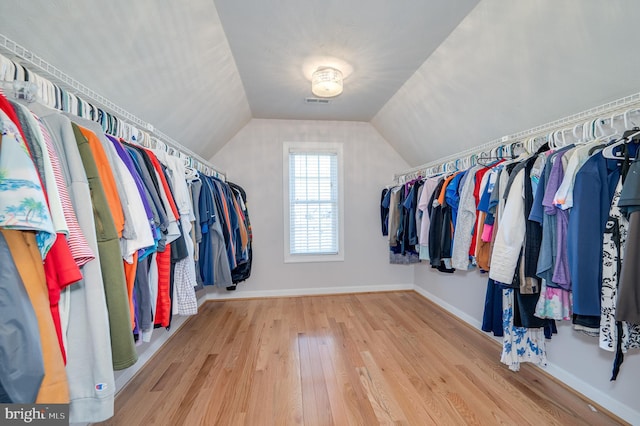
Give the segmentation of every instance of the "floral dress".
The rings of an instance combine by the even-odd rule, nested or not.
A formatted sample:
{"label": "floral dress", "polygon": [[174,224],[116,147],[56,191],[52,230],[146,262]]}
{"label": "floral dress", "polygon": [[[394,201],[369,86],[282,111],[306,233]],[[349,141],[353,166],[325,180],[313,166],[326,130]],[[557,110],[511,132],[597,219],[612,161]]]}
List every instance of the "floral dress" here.
{"label": "floral dress", "polygon": [[529,362],[543,366],[547,365],[545,342],[544,328],[533,328],[515,327],[513,317],[514,289],[503,289],[503,329],[504,333],[503,342],[503,349],[501,357],[501,362],[505,364],[513,371],[518,371],[520,367],[520,362]]}

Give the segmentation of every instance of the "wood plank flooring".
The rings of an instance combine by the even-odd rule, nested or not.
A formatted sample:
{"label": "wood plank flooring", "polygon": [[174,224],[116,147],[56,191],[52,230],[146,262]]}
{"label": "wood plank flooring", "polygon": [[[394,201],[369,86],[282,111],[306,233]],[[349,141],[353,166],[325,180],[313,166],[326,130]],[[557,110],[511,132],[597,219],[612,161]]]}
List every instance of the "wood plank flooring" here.
{"label": "wood plank flooring", "polygon": [[589,402],[526,363],[517,374],[499,362],[501,346],[416,293],[399,292],[207,302],[196,317],[189,320],[116,398],[116,415],[103,425],[366,425],[389,424],[424,425],[527,425],[600,425],[621,424],[620,420],[588,407]]}

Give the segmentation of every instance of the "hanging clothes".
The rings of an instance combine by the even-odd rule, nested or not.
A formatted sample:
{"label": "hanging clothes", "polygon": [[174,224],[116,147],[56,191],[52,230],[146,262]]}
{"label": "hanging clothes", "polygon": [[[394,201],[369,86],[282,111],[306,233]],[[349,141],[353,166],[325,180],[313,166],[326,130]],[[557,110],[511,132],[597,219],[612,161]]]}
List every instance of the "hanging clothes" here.
{"label": "hanging clothes", "polygon": [[622,263],[618,295],[616,306],[616,320],[629,322],[636,325],[640,324],[640,287],[638,286],[640,274],[640,247],[639,243],[640,229],[640,193],[640,161],[635,160],[631,166],[622,189],[618,205],[623,213],[628,217],[629,225],[625,257],[633,260]]}
{"label": "hanging clothes", "polygon": [[222,222],[223,218],[220,213],[215,199],[217,191],[217,189],[211,177],[201,176],[202,187],[200,192],[199,203],[199,209],[200,223],[202,238],[199,255],[201,277],[205,286],[210,285],[215,285],[221,288],[225,288],[232,285],[231,268],[227,254],[224,230]]}
{"label": "hanging clothes", "polygon": [[24,404],[35,403],[38,394],[45,374],[42,348],[36,315],[8,245],[2,233],[0,233],[0,262],[3,266],[0,270],[0,286],[3,295],[0,313],[0,347],[12,347],[13,351],[0,351],[0,383],[8,398],[0,402]]}
{"label": "hanging clothes", "polygon": [[0,114],[0,122],[2,134],[2,142],[0,162],[0,167],[3,171],[3,178],[0,183],[3,196],[0,200],[0,211],[4,213],[0,219],[0,226],[6,229],[29,230],[36,230],[36,240],[43,259],[56,239],[56,235],[39,176],[22,137],[21,132],[15,124],[3,110]]}
{"label": "hanging clothes", "polygon": [[[94,259],[86,262],[82,267],[83,279],[74,285],[73,290],[67,288],[61,296],[60,306],[62,329],[66,331],[67,365],[67,376],[69,384],[71,422],[92,421],[102,421],[112,416],[115,391],[109,321],[105,293],[100,264],[93,211],[85,207],[92,205],[89,185],[71,126],[68,120],[50,109],[42,108],[36,104],[30,104],[31,110],[39,114],[40,118],[52,140],[55,149],[59,156],[66,183],[81,232],[93,253]],[[100,384],[97,390],[96,384]]]}
{"label": "hanging clothes", "polygon": [[420,260],[429,260],[429,237],[430,223],[429,208],[430,204],[433,200],[433,195],[440,180],[437,176],[431,178],[427,178],[424,182],[418,204],[418,210],[420,218],[419,247],[419,256]]}
{"label": "hanging clothes", "polygon": [[507,365],[511,371],[518,371],[522,362],[530,362],[542,366],[547,366],[544,329],[540,328],[533,329],[514,326],[514,292],[517,290],[509,288],[503,290],[503,329],[504,333],[503,342],[503,349],[501,357],[501,362]]}
{"label": "hanging clothes", "polygon": [[[3,322],[0,328],[0,353],[18,355],[4,358],[0,370],[0,403],[70,403],[70,423],[95,423],[113,416],[115,388],[114,369],[126,368],[137,361],[133,336],[149,342],[154,325],[169,328],[173,314],[190,315],[197,313],[196,287],[200,274],[195,272],[197,257],[215,272],[216,284],[233,290],[235,283],[248,279],[251,267],[251,231],[244,189],[228,185],[220,179],[196,174],[195,179],[186,171],[183,159],[135,145],[150,146],[151,136],[9,61],[24,79],[38,82],[43,103],[67,112],[62,113],[37,103],[8,102],[0,93],[0,260],[3,289],[11,293],[5,299],[11,303],[2,309]],[[206,180],[217,226],[219,260],[200,256],[199,199],[192,199],[201,178]],[[7,348],[16,341],[3,339],[8,333],[21,338],[20,351]]]}
{"label": "hanging clothes", "polygon": [[130,313],[124,271],[121,259],[118,232],[114,224],[97,166],[87,139],[77,125],[71,124],[75,139],[91,190],[91,201],[93,206],[101,268],[102,273],[109,316],[114,369],[118,370],[127,368],[135,363],[138,358],[129,326]]}
{"label": "hanging clothes", "polygon": [[623,321],[618,325],[616,321],[616,305],[618,301],[618,288],[625,256],[625,248],[628,238],[629,223],[625,216],[620,213],[619,202],[623,186],[621,177],[615,190],[611,208],[604,235],[602,260],[603,276],[601,298],[601,316],[599,342],[601,348],[610,351],[614,351],[620,339],[620,348],[624,353],[630,348],[640,349],[640,324]]}
{"label": "hanging clothes", "polygon": [[603,237],[614,191],[620,176],[620,172],[615,160],[606,160],[601,153],[597,153],[588,159],[576,175],[576,180],[574,186],[574,202],[568,227],[568,257],[572,282],[574,309],[576,314],[598,318],[595,323],[598,328],[601,310],[600,299],[602,280],[602,262],[594,262],[594,259],[600,259],[602,253]]}
{"label": "hanging clothes", "polygon": [[244,260],[239,262],[237,266],[231,271],[233,284],[237,285],[237,284],[246,280],[250,277],[251,273],[252,259],[252,241],[253,237],[251,224],[247,204],[247,196],[245,190],[240,186],[231,182],[226,182],[236,195],[236,199],[238,203],[239,213],[241,213],[242,223],[246,233],[246,243],[243,243]]}

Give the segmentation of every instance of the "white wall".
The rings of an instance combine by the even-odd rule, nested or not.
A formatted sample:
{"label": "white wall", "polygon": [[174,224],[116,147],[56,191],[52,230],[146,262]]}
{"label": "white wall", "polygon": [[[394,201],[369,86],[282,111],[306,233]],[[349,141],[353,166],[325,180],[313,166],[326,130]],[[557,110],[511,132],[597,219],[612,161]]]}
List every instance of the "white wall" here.
{"label": "white wall", "polygon": [[482,0],[371,121],[380,133],[413,167],[510,134],[534,127],[640,91],[638,71],[640,60],[634,55],[638,46],[637,19],[640,14],[640,2],[632,0],[532,0],[522,1]]}
{"label": "white wall", "polygon": [[[209,294],[211,298],[302,294],[341,291],[361,291],[414,286],[421,293],[444,306],[466,321],[479,328],[482,318],[487,276],[474,271],[443,275],[423,264],[412,266],[389,265],[387,245],[379,230],[379,198],[381,188],[390,182],[391,175],[408,167],[369,123],[268,120],[254,119],[231,140],[211,161],[227,171],[230,180],[238,183],[247,190],[254,235],[255,261],[251,278],[239,286],[236,292],[217,291]],[[282,143],[286,141],[312,141],[343,142],[345,161],[345,262],[297,264],[284,264],[283,256]],[[548,372],[606,408],[632,423],[640,424],[640,414],[637,408],[637,384],[640,377],[640,352],[630,352],[627,356],[618,380],[609,383],[613,355],[599,349],[596,341],[574,332],[568,324],[559,324],[559,334],[547,343],[549,365]]]}
{"label": "white wall", "polygon": [[[250,215],[254,237],[254,262],[250,279],[239,285],[233,296],[242,296],[237,293],[262,295],[271,294],[313,293],[318,289],[349,289],[355,285],[368,290],[396,284],[412,287],[414,271],[410,268],[389,264],[387,249],[380,230],[379,206],[381,188],[390,183],[393,173],[409,167],[369,123],[348,122],[278,120],[254,119],[210,160],[227,173],[229,179],[243,187],[248,195]],[[300,264],[284,264],[283,207],[282,176],[283,172],[283,142],[342,142],[344,155],[345,241],[345,262],[304,263]],[[228,295],[223,290],[221,296]]]}
{"label": "white wall", "polygon": [[[591,338],[574,331],[568,321],[558,322],[558,332],[546,345],[549,365],[546,371],[609,410],[633,424],[640,424],[640,415],[638,399],[638,386],[640,378],[640,352],[633,350],[627,353],[618,378],[615,382],[610,382],[613,359],[613,353],[599,349],[597,338]],[[453,274],[444,274],[432,269],[426,264],[415,265],[415,283],[417,290],[448,309],[477,328],[481,326],[484,304],[486,287],[488,276],[475,271],[463,272],[457,271]]]}

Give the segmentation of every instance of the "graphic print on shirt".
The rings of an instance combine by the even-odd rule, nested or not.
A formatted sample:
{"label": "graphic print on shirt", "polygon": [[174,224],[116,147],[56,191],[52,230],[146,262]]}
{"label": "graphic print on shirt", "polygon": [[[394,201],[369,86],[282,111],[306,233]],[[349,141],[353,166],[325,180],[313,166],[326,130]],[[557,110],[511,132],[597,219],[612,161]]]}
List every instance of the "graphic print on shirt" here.
{"label": "graphic print on shirt", "polygon": [[40,180],[28,150],[17,128],[4,116],[0,116],[0,124],[2,124],[2,144],[0,160],[0,227],[11,229],[38,231],[36,235],[37,244],[43,259],[55,240],[56,235]]}

